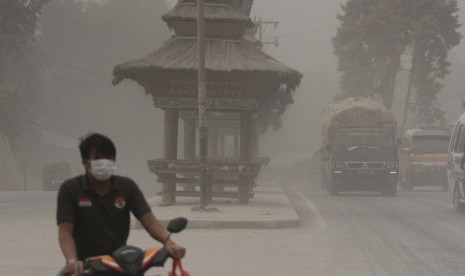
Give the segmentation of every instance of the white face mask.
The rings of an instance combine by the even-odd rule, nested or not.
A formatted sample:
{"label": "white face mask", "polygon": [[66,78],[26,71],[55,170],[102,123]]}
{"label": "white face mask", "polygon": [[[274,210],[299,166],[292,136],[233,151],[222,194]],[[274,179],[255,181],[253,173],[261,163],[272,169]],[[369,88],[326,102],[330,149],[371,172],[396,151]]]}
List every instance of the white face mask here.
{"label": "white face mask", "polygon": [[99,159],[95,160],[91,160],[91,168],[90,173],[98,180],[103,181],[108,180],[112,176],[116,169],[115,162],[111,160],[107,159]]}

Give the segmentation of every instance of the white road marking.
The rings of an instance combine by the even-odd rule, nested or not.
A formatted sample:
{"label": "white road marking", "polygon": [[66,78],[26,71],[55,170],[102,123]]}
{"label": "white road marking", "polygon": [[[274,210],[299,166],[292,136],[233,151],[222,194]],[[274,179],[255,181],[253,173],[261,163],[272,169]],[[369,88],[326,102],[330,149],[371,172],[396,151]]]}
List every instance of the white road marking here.
{"label": "white road marking", "polygon": [[326,222],[321,214],[313,203],[309,198],[299,191],[293,188],[292,190],[304,200],[307,206],[315,216],[317,226],[316,229],[324,229],[328,227],[327,223]]}

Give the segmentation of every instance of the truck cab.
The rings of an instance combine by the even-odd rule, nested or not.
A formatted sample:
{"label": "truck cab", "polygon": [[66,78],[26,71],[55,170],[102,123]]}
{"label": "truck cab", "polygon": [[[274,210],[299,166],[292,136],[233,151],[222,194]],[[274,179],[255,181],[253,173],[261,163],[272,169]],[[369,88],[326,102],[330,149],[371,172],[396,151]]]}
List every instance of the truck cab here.
{"label": "truck cab", "polygon": [[407,131],[402,139],[401,145],[399,149],[400,173],[400,184],[404,190],[412,191],[416,186],[436,186],[441,188],[447,192],[449,187],[447,179],[447,170],[448,148],[450,137],[449,132],[444,130],[424,129],[412,129]]}
{"label": "truck cab", "polygon": [[343,128],[336,131],[330,146],[327,147],[327,158],[325,164],[325,183],[329,193],[333,195],[345,191],[380,191],[383,195],[395,196],[397,192],[398,169],[397,140],[391,129],[373,128]]}
{"label": "truck cab", "polygon": [[389,110],[381,103],[369,98],[349,98],[332,102],[325,107],[323,111],[322,130],[321,135],[322,147],[325,151],[322,169],[322,183],[331,195],[344,191],[380,191],[383,195],[395,196],[397,192],[398,173],[399,165],[397,147],[398,143],[396,135],[397,125],[393,112]]}

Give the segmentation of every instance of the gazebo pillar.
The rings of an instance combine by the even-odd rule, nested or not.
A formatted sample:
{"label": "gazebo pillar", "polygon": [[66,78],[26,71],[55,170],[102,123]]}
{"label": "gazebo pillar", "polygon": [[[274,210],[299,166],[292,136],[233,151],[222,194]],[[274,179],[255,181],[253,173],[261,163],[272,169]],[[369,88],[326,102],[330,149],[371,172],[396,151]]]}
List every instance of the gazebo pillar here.
{"label": "gazebo pillar", "polygon": [[[222,138],[220,133],[220,129],[216,128],[210,128],[209,131],[208,148],[209,157],[213,160],[219,161],[221,158],[222,153],[221,150],[225,151],[222,147],[219,151],[219,145]],[[209,176],[209,182],[211,186],[211,190],[214,192],[220,192],[224,191],[224,185],[220,184],[217,184],[213,185],[214,180],[213,176]]]}
{"label": "gazebo pillar", "polygon": [[[164,160],[177,160],[178,129],[178,124],[179,114],[176,109],[166,109],[164,113]],[[176,174],[168,174],[163,177],[162,188],[162,201],[161,205],[170,205],[176,202],[175,194],[176,186]]]}
{"label": "gazebo pillar", "polygon": [[[242,111],[241,114],[240,137],[240,155],[239,157],[240,161],[245,163],[251,161],[252,152],[252,145],[251,141],[252,135],[252,111]],[[243,204],[247,204],[249,201],[249,193],[251,184],[251,179],[247,177],[241,176],[241,180],[239,184],[239,203]]]}
{"label": "gazebo pillar", "polygon": [[251,144],[252,125],[251,112],[249,111],[242,111],[241,113],[240,138],[240,154],[239,158],[241,162],[247,162],[251,161],[251,148],[252,150]]}
{"label": "gazebo pillar", "polygon": [[185,119],[184,122],[184,159],[189,160],[195,160],[196,138],[196,129],[195,122],[197,122],[193,119]]}
{"label": "gazebo pillar", "polygon": [[226,136],[224,132],[225,131],[220,131],[218,135],[218,157],[222,159],[225,157],[225,142]]}
{"label": "gazebo pillar", "polygon": [[233,140],[234,154],[234,158],[235,160],[239,160],[239,134],[237,130],[234,130],[233,135]]}
{"label": "gazebo pillar", "polygon": [[[195,160],[196,158],[196,152],[195,154],[196,146],[196,121],[193,119],[184,119],[184,159],[189,160]],[[185,183],[182,186],[184,191],[195,191],[195,184]]]}
{"label": "gazebo pillar", "polygon": [[251,160],[255,160],[258,158],[259,154],[259,135],[258,130],[256,126],[256,122],[253,123],[253,128],[251,132],[252,147],[252,151]]}
{"label": "gazebo pillar", "polygon": [[217,159],[218,157],[218,130],[213,128],[210,128],[209,130],[208,149],[209,157],[211,157],[213,159]]}

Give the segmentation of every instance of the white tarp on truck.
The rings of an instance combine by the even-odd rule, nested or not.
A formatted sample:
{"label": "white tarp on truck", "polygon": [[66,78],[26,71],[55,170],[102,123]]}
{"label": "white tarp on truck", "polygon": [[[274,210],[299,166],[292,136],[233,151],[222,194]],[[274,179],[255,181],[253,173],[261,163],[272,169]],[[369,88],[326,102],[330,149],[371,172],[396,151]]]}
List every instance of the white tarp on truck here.
{"label": "white tarp on truck", "polygon": [[350,98],[343,100],[334,102],[330,104],[324,109],[324,113],[322,127],[322,145],[324,146],[330,144],[336,131],[341,128],[387,128],[395,131],[396,126],[395,119],[392,112],[388,110],[380,103],[370,99],[364,98]]}

